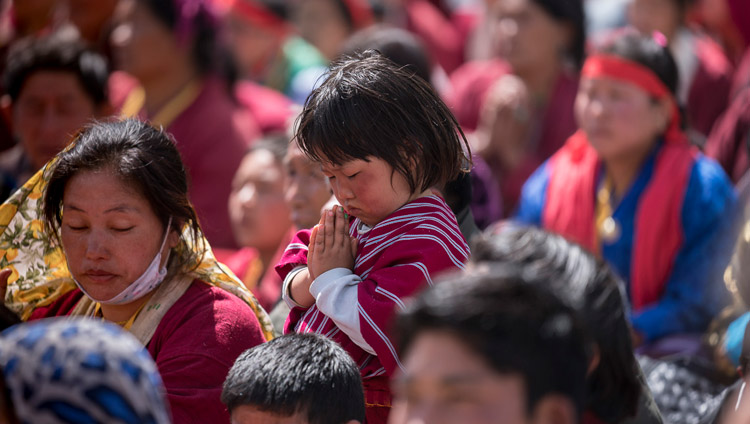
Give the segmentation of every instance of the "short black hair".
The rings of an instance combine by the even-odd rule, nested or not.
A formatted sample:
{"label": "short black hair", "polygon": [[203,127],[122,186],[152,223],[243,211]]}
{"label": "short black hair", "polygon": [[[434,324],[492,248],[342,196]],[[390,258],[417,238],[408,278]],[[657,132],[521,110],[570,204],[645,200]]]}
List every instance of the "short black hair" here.
{"label": "short black hair", "polygon": [[237,407],[245,405],[252,406],[264,411],[283,416],[290,416],[296,413],[303,413],[310,424],[342,424],[354,419],[364,423],[365,413],[364,394],[359,370],[351,357],[336,342],[316,334],[288,334],[247,350],[239,356],[230,370],[223,386],[221,400],[231,412]]}
{"label": "short black hair", "polygon": [[585,57],[586,43],[586,21],[583,3],[583,0],[533,0],[533,2],[541,8],[556,21],[570,25],[573,32],[571,43],[568,47],[566,52],[575,65],[580,68],[583,63]]}
{"label": "short black hair", "polygon": [[298,120],[298,126],[295,138],[301,150],[315,162],[329,161],[337,166],[351,160],[367,160],[371,156],[384,160],[407,180],[412,193],[421,192],[433,186],[441,187],[448,181],[467,171],[466,164],[470,163],[470,148],[460,127],[452,113],[428,83],[408,70],[399,67],[376,51],[370,50],[346,56],[332,63],[330,70],[322,84],[311,93]]}
{"label": "short black hair", "polygon": [[182,224],[189,225],[196,248],[179,263],[176,255],[171,255],[170,264],[180,268],[188,264],[199,264],[207,248],[201,242],[199,225],[197,215],[188,197],[188,180],[182,160],[173,140],[167,133],[137,119],[127,119],[122,121],[96,122],[83,128],[75,137],[70,147],[58,154],[52,168],[44,170],[48,175],[48,183],[43,195],[43,214],[50,237],[59,243],[59,229],[62,219],[62,204],[65,188],[69,180],[79,172],[109,169],[135,190],[144,196],[165,229],[171,216],[171,229],[182,235]]}
{"label": "short black hair", "polygon": [[527,412],[531,414],[539,401],[549,394],[561,395],[570,400],[580,418],[583,410],[586,387],[585,379],[588,362],[589,343],[574,311],[551,293],[525,281],[527,277],[520,267],[506,266],[496,266],[483,270],[470,271],[444,278],[414,299],[397,318],[396,331],[401,357],[405,356],[414,342],[421,333],[432,331],[448,332],[484,360],[496,373],[522,376],[526,388]]}
{"label": "short black hair", "polygon": [[670,51],[668,46],[662,46],[651,36],[629,31],[614,38],[607,44],[600,49],[602,53],[618,56],[630,61],[635,62],[651,70],[665,85],[669,90],[673,96],[676,96],[679,80],[679,72],[674,58]]}
{"label": "short black hair", "polygon": [[85,93],[96,107],[108,103],[108,87],[109,69],[106,59],[95,51],[90,49],[78,38],[65,31],[58,31],[42,37],[29,37],[18,40],[11,46],[7,56],[7,63],[3,77],[3,81],[6,91],[14,102],[18,99],[28,78],[40,71],[60,72],[72,74],[78,79]]}
{"label": "short black hair", "polygon": [[576,311],[596,344],[600,355],[598,367],[587,377],[587,406],[607,423],[618,423],[636,414],[642,384],[638,379],[638,364],[634,356],[624,297],[624,285],[608,265],[579,246],[558,235],[536,228],[513,224],[501,224],[474,240],[472,247],[472,264],[506,264],[526,268],[529,277],[523,281],[548,290]]}

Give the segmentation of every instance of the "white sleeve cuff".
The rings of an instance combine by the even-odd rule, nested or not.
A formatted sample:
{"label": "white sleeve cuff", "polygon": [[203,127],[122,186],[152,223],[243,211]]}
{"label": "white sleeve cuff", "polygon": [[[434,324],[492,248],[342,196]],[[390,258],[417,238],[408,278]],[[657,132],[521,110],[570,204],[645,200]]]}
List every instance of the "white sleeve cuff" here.
{"label": "white sleeve cuff", "polygon": [[292,299],[290,291],[291,282],[298,273],[307,268],[306,266],[302,265],[294,268],[288,273],[283,282],[282,289],[282,299],[289,308],[291,309],[295,307],[304,308],[303,306],[298,304]]}

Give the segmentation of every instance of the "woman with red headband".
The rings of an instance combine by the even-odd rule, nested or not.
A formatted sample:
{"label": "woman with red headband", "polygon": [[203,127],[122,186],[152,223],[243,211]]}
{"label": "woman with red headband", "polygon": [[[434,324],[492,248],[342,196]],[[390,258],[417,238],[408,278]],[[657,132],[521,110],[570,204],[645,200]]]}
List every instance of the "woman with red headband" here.
{"label": "woman with red headband", "polygon": [[585,61],[575,107],[580,128],[561,149],[534,173],[524,186],[517,218],[559,233],[602,256],[627,283],[628,295],[631,302],[635,344],[649,343],[669,335],[702,332],[727,298],[719,277],[733,245],[732,235],[736,198],[730,182],[719,166],[690,145],[681,127],[680,113],[674,97],[678,71],[663,36],[650,37],[628,34],[617,39],[609,46]]}
{"label": "woman with red headband", "polygon": [[[241,76],[282,93],[297,103],[302,104],[311,91],[316,81],[325,70],[328,62],[322,54],[312,45],[296,34],[294,29],[289,22],[291,12],[289,0],[217,0],[226,10],[226,26],[228,41]],[[240,92],[240,100],[243,104],[253,101],[242,97]]]}

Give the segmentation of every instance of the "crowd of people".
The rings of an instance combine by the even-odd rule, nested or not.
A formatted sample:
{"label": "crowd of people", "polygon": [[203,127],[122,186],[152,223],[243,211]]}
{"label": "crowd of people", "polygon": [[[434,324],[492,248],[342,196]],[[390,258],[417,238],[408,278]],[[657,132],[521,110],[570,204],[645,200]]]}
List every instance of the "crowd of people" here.
{"label": "crowd of people", "polygon": [[749,379],[750,345],[750,5],[743,0],[0,0],[0,294],[0,423],[584,423],[750,423]]}

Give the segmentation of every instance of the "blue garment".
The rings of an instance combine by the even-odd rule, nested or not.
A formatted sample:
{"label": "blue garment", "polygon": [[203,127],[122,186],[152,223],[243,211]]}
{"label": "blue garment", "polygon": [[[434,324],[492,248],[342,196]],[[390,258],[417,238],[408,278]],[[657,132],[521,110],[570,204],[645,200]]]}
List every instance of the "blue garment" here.
{"label": "blue garment", "polygon": [[[632,314],[631,319],[633,327],[644,335],[647,342],[672,334],[702,332],[713,318],[727,302],[728,294],[721,279],[722,273],[727,264],[734,245],[734,226],[737,210],[737,198],[731,183],[721,168],[712,160],[699,153],[692,168],[681,213],[684,242],[678,253],[663,296],[658,303],[646,307]],[[624,281],[630,282],[633,242],[638,203],[653,174],[657,148],[646,160],[632,185],[614,209],[613,217],[619,225],[621,233],[620,238],[612,242],[602,242],[602,256]],[[550,174],[547,161],[529,179],[524,186],[515,219],[526,224],[541,226]],[[629,297],[631,288],[626,284]]]}
{"label": "blue garment", "polygon": [[746,327],[750,321],[750,312],[746,312],[730,324],[727,330],[724,346],[728,358],[735,367],[740,365],[739,362],[742,350]]}
{"label": "blue garment", "polygon": [[87,318],[50,318],[43,320],[19,324],[4,331],[0,337],[0,368],[4,384],[19,422],[39,424],[96,423],[138,424],[169,424],[171,420],[163,384],[153,359],[136,338],[115,324]]}

